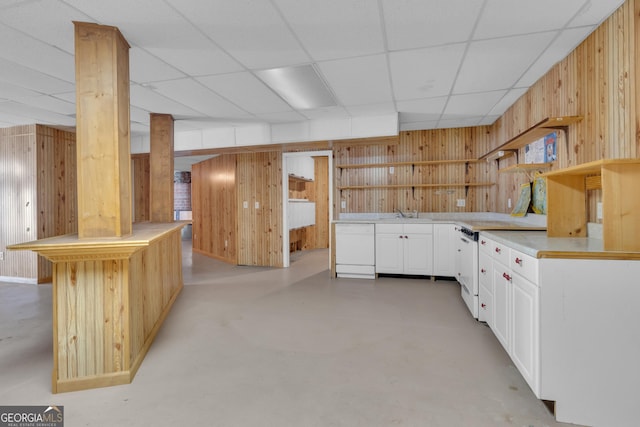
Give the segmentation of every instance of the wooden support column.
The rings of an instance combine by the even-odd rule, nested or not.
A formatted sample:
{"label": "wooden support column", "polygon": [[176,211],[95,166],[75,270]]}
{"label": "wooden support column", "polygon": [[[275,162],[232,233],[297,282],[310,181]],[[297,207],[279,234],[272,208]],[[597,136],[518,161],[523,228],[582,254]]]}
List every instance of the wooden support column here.
{"label": "wooden support column", "polygon": [[151,222],[167,223],[174,221],[174,123],[173,117],[169,114],[164,114],[150,113],[150,218]]}
{"label": "wooden support column", "polygon": [[129,45],[116,27],[74,21],[75,31],[75,40],[77,151],[78,238],[119,237],[130,235],[132,231],[131,174],[130,157],[129,64]]}

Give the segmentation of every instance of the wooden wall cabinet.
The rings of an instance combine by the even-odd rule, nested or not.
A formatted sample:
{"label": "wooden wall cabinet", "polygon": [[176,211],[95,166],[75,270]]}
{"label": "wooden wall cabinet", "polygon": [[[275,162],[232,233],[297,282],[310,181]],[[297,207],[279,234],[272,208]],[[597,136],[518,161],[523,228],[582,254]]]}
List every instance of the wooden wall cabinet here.
{"label": "wooden wall cabinet", "polygon": [[604,159],[544,174],[547,179],[547,236],[552,237],[586,237],[588,216],[586,198],[587,189],[597,189],[599,181],[602,190],[603,237],[604,251],[640,251],[640,179],[640,159]]}

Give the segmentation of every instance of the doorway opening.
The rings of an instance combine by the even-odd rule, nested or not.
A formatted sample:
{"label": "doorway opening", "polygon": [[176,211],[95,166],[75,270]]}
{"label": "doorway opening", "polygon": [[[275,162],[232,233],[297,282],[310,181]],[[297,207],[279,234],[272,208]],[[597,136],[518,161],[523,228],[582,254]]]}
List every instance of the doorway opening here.
{"label": "doorway opening", "polygon": [[[283,264],[285,268],[290,266],[291,254],[301,250],[323,248],[330,248],[330,225],[333,218],[333,154],[331,150],[305,152],[283,153],[282,171],[283,177]],[[330,263],[330,253],[327,262]]]}

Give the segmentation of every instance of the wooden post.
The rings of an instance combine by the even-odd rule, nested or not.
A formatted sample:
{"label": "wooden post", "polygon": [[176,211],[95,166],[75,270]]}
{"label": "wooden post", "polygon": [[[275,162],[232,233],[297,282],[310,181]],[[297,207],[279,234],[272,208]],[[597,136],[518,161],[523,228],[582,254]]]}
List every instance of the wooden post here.
{"label": "wooden post", "polygon": [[157,222],[166,223],[174,221],[174,119],[170,114],[162,114],[150,113],[150,218],[151,222]]}
{"label": "wooden post", "polygon": [[121,237],[132,234],[132,213],[131,190],[129,88],[129,45],[116,27],[74,21],[75,37],[77,151],[78,215],[78,238],[111,237]]}

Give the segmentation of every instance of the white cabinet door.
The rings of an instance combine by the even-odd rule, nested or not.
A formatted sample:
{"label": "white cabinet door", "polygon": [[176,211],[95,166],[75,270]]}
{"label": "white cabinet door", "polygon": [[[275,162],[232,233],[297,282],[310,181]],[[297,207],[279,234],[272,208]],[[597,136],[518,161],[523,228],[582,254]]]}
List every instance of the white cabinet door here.
{"label": "white cabinet door", "polygon": [[511,357],[514,363],[535,394],[539,396],[539,356],[540,352],[539,345],[539,287],[517,274],[513,274],[511,290],[511,311],[510,315],[511,331]]}
{"label": "white cabinet door", "polygon": [[404,246],[403,256],[404,260],[404,273],[412,275],[433,275],[433,234],[408,234],[403,236]]}
{"label": "white cabinet door", "polygon": [[454,224],[434,224],[433,227],[434,234],[433,255],[433,275],[451,277],[455,277],[455,254],[456,250],[455,243],[455,238],[457,235]]}
{"label": "white cabinet door", "polygon": [[403,255],[404,239],[400,233],[376,233],[375,252],[375,265],[377,273],[402,274],[404,269]]}
{"label": "white cabinet door", "polygon": [[494,315],[493,296],[492,271],[492,261],[490,256],[484,251],[479,251],[479,261],[478,265],[479,273],[479,315],[478,320],[486,322],[490,328],[494,329],[494,323],[493,319]]}
{"label": "white cabinet door", "polygon": [[509,269],[493,259],[492,263],[493,289],[493,325],[492,329],[494,333],[507,352],[510,351],[509,331],[510,325],[510,296],[511,288],[510,273]]}

